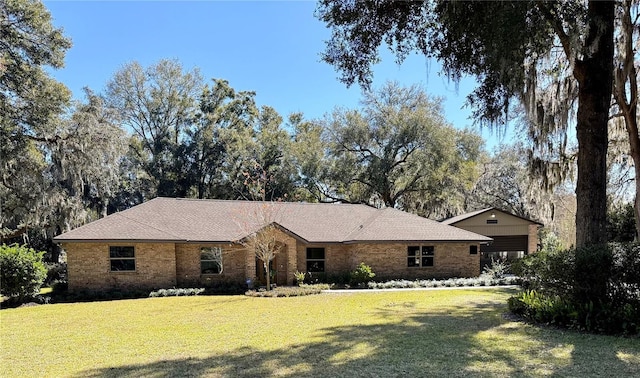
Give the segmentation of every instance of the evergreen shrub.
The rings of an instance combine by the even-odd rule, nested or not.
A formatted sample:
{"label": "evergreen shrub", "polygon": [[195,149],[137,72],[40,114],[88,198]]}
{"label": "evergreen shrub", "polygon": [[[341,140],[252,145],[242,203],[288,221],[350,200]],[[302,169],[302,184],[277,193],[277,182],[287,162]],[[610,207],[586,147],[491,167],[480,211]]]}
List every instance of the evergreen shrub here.
{"label": "evergreen shrub", "polygon": [[0,246],[0,292],[5,296],[9,297],[11,301],[22,302],[37,295],[47,275],[47,270],[42,260],[44,253],[27,247],[15,244],[9,245],[4,244]]}
{"label": "evergreen shrub", "polygon": [[609,245],[580,248],[546,250],[524,258],[513,268],[516,273],[522,276],[524,291],[509,299],[509,307],[512,312],[533,321],[593,332],[613,334],[637,334],[640,330],[640,245],[631,243],[613,243]]}

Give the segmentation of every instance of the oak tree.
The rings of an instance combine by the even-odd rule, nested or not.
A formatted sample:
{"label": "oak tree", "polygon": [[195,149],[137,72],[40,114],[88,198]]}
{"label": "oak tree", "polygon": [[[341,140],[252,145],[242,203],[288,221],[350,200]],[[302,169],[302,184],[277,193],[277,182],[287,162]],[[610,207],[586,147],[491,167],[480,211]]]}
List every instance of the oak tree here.
{"label": "oak tree", "polygon": [[476,162],[481,150],[482,142],[479,136],[466,130],[457,130],[444,119],[440,99],[431,97],[417,86],[404,88],[390,81],[378,91],[365,92],[361,109],[354,110],[336,109],[326,120],[325,138],[330,166],[325,179],[329,186],[323,195],[330,200],[365,203],[378,207],[397,207],[426,216],[437,218],[449,216],[462,207],[465,189],[470,189],[476,178]]}
{"label": "oak tree", "polygon": [[196,99],[200,94],[203,86],[202,79],[198,70],[185,71],[177,60],[160,60],[159,62],[146,68],[135,62],[130,63],[121,68],[107,84],[106,98],[110,107],[118,112],[122,125],[131,129],[139,143],[131,145],[139,163],[155,184],[154,192],[147,194],[151,197],[156,195],[178,197],[186,197],[189,188],[183,141],[196,111]]}
{"label": "oak tree", "polygon": [[[520,99],[528,111],[532,123],[544,129],[567,129],[570,125],[566,114],[571,105],[560,96],[549,102],[540,89],[557,80],[575,81],[577,97],[576,132],[579,145],[578,158],[576,233],[578,246],[606,242],[606,158],[608,138],[607,124],[612,93],[613,75],[615,3],[611,2],[591,1],[550,2],[528,1],[484,2],[479,1],[355,2],[344,0],[322,0],[317,9],[317,15],[333,31],[322,58],[343,73],[341,79],[348,84],[358,82],[366,86],[371,82],[372,66],[379,60],[378,49],[383,43],[390,47],[401,62],[413,50],[440,60],[447,75],[456,81],[464,75],[474,75],[479,81],[478,87],[467,99],[476,110],[474,115],[481,122],[492,124],[505,122],[512,99]],[[563,73],[570,73],[568,80]]]}

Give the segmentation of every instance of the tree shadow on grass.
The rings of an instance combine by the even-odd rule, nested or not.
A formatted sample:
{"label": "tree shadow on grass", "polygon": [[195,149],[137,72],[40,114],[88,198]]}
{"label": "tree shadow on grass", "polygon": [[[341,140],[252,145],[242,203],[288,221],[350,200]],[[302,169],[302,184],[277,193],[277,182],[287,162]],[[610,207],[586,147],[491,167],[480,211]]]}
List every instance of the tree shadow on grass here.
{"label": "tree shadow on grass", "polygon": [[[380,324],[333,327],[320,330],[309,337],[311,342],[283,347],[259,349],[239,347],[223,355],[172,359],[145,364],[118,366],[85,371],[78,375],[84,377],[260,377],[270,376],[293,377],[329,376],[333,377],[484,376],[591,375],[594,362],[607,365],[605,376],[640,372],[640,346],[633,344],[633,340],[579,334],[536,327],[503,319],[500,313],[505,310],[504,304],[488,303],[477,303],[454,309],[436,310],[425,313],[410,302],[389,303],[372,315],[381,319]],[[620,341],[611,350],[602,350],[602,345],[615,340]],[[626,352],[626,359],[619,356]]]}
{"label": "tree shadow on grass", "polygon": [[640,343],[638,338],[629,338],[581,333],[575,331],[515,322],[506,322],[501,325],[475,335],[471,360],[476,360],[467,367],[470,373],[482,375],[493,375],[497,371],[503,372],[505,376],[546,376],[550,375],[572,377],[595,376],[627,377],[640,376]]}

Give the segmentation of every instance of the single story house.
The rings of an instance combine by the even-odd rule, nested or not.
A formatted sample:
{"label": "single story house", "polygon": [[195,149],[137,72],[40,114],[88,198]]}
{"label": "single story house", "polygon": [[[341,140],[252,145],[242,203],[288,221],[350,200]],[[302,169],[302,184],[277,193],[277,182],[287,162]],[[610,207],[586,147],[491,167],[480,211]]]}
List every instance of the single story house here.
{"label": "single story house", "polygon": [[329,275],[349,272],[362,262],[369,264],[378,277],[399,278],[471,277],[480,275],[480,246],[492,240],[488,237],[391,208],[377,209],[365,205],[235,201],[168,198],[156,198],[124,211],[113,214],[62,234],[53,239],[67,252],[69,290],[151,289],[174,287],[200,287],[222,282],[244,283],[248,280],[260,279],[264,270],[253,252],[238,242],[255,234],[269,224],[277,227],[279,251],[272,263],[271,273],[276,284],[292,285],[295,271]]}
{"label": "single story house", "polygon": [[538,233],[539,229],[544,224],[497,208],[491,207],[459,215],[442,221],[443,224],[454,226],[469,231],[490,237],[494,241],[480,246],[482,265],[490,263],[492,258],[498,258],[510,260],[520,258],[537,250],[539,242]]}

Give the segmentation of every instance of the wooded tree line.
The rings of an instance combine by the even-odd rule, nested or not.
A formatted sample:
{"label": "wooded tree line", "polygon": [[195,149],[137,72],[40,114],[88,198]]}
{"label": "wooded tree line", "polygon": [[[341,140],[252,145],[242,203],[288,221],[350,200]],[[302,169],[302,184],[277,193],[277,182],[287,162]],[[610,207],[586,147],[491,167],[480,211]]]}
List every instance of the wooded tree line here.
{"label": "wooded tree line", "polygon": [[472,131],[455,129],[444,120],[439,99],[433,98],[417,87],[403,88],[391,82],[377,91],[365,93],[361,109],[335,109],[320,120],[306,120],[302,114],[290,114],[286,122],[274,108],[256,105],[254,92],[234,90],[225,80],[215,79],[207,85],[196,69],[186,70],[176,60],[163,60],[146,68],[134,62],[126,65],[115,74],[101,95],[86,88],[84,102],[68,102],[64,110],[52,115],[46,123],[28,124],[8,135],[10,140],[21,143],[22,149],[3,155],[3,241],[26,236],[33,238],[40,232],[46,240],[58,233],[157,196],[229,199],[270,199],[360,203],[376,206],[393,206],[434,218],[449,216],[464,210],[478,177],[478,167],[485,155],[482,139]]}
{"label": "wooded tree line", "polygon": [[[365,92],[358,109],[330,108],[322,119],[306,119],[301,112],[284,117],[271,107],[256,105],[255,92],[235,89],[225,79],[204,80],[197,68],[185,69],[177,60],[162,60],[146,68],[135,62],[126,64],[110,79],[101,93],[86,88],[84,101],[73,101],[69,90],[46,73],[44,67],[60,67],[71,42],[52,26],[50,16],[41,2],[26,0],[3,0],[0,15],[1,26],[0,97],[1,126],[0,239],[4,242],[28,240],[35,248],[54,250],[49,240],[60,232],[158,196],[229,199],[271,199],[360,203],[376,206],[392,206],[437,220],[491,205],[550,224],[557,210],[558,199],[572,196],[561,184],[571,181],[572,175],[563,174],[555,193],[526,167],[535,158],[528,144],[505,146],[489,156],[478,133],[453,127],[444,117],[440,99],[428,95],[419,86],[401,87],[392,82]],[[612,158],[610,163],[623,168],[626,162]],[[575,151],[562,155],[575,164]]]}
{"label": "wooded tree line", "polygon": [[[468,74],[478,79],[478,87],[467,99],[475,111],[474,117],[479,123],[492,126],[509,124],[515,106],[522,107],[533,165],[549,187],[565,180],[568,169],[575,165],[577,205],[576,214],[577,246],[606,243],[607,179],[607,152],[610,141],[611,118],[618,118],[617,124],[626,132],[627,150],[635,166],[635,178],[640,174],[640,136],[637,125],[638,86],[637,82],[638,0],[602,1],[503,1],[499,2],[438,0],[403,2],[399,1],[357,2],[345,0],[320,0],[315,14],[333,31],[323,54],[323,60],[336,67],[346,85],[357,83],[367,86],[372,82],[372,67],[379,59],[379,48],[388,47],[401,62],[409,53],[416,52],[439,60],[447,77],[455,81]],[[573,126],[578,144],[577,149],[567,150]],[[636,225],[640,232],[640,196],[636,195]],[[640,181],[636,180],[636,193],[640,193]]]}

